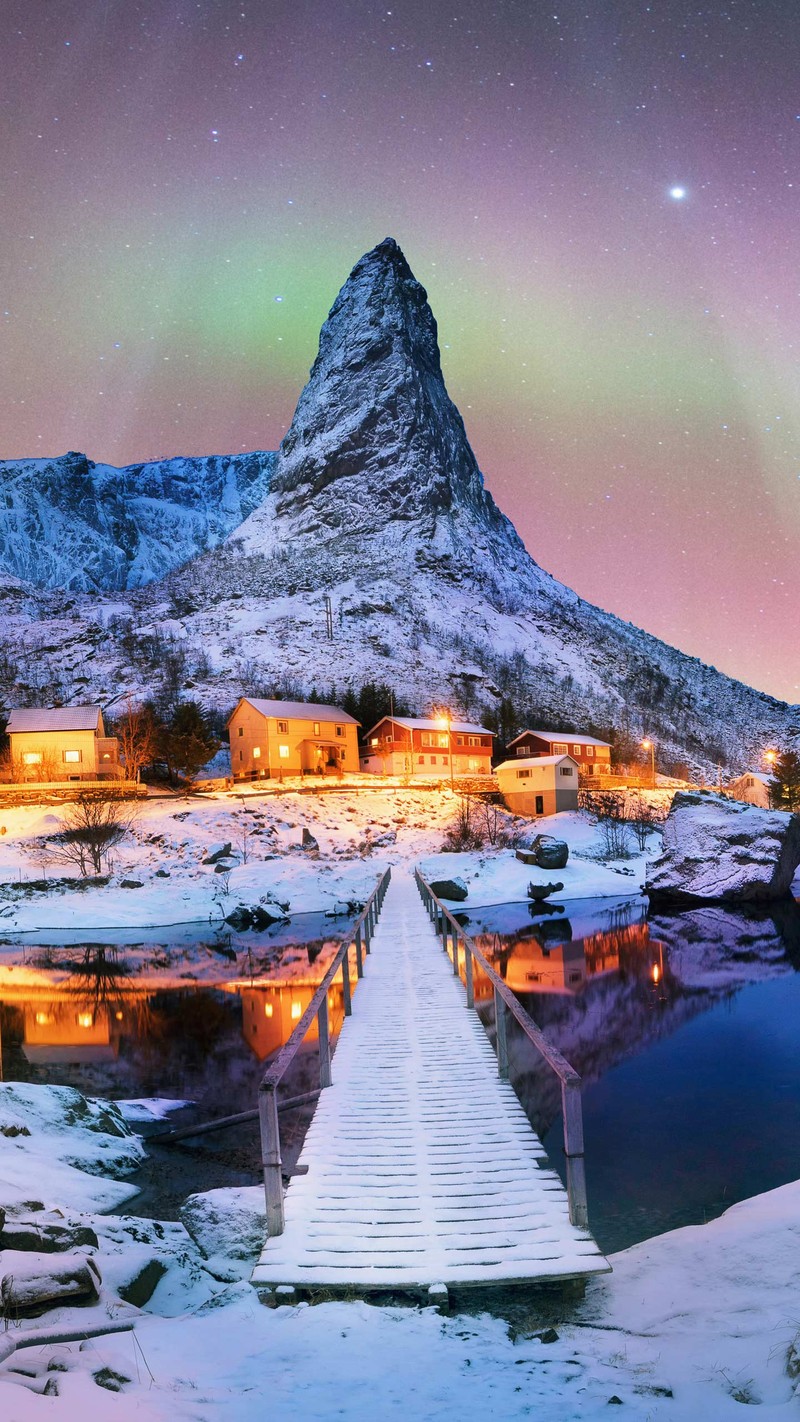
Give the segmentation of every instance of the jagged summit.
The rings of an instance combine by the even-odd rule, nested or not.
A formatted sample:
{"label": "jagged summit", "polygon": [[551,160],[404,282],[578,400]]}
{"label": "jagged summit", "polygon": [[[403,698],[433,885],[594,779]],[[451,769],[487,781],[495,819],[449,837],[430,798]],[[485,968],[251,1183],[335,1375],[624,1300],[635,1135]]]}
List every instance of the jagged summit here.
{"label": "jagged summit", "polygon": [[319,352],[278,455],[271,485],[277,515],[312,515],[315,527],[366,529],[390,520],[422,520],[430,535],[438,520],[460,510],[517,542],[514,531],[486,491],[458,410],[449,398],[442,373],[435,320],[424,288],[415,278],[397,241],[388,237],[359,260],[338,295],[320,334]]}

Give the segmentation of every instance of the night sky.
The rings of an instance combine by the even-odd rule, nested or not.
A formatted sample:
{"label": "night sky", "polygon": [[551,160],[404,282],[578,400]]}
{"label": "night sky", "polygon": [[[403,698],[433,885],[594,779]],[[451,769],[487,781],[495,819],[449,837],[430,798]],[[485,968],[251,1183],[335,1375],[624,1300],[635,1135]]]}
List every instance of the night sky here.
{"label": "night sky", "polygon": [[761,688],[800,701],[797,619],[800,548],[799,274],[800,10],[795,0],[703,4],[593,0],[574,3],[400,0],[2,0],[0,456],[53,455],[72,447],[114,464],[159,456],[278,447],[316,351],[319,326],[357,257],[391,233],[429,293],[439,327],[445,374],[490,489],[541,564],[586,597]]}

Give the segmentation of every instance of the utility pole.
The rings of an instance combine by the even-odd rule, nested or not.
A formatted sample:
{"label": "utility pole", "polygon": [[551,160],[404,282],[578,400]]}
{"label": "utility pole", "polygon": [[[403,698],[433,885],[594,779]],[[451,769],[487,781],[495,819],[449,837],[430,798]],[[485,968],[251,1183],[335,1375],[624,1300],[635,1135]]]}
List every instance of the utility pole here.
{"label": "utility pole", "polygon": [[326,633],[328,640],[334,641],[333,619],[332,604],[330,596],[326,594],[324,597],[324,601],[326,625]]}

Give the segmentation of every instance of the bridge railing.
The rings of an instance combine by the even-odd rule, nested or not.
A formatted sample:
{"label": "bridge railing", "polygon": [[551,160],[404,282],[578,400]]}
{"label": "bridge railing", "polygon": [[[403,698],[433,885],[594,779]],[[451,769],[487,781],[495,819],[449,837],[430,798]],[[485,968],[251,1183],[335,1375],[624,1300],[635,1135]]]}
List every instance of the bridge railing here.
{"label": "bridge railing", "polygon": [[454,975],[460,977],[459,946],[462,945],[467,1007],[474,1009],[474,964],[478,964],[493,986],[498,1074],[508,1080],[509,1072],[507,1030],[509,1012],[513,1016],[527,1038],[560,1081],[570,1221],[576,1226],[588,1228],[588,1219],[580,1077],[554,1045],[549,1042],[484,955],[451,912],[434,893],[419,871],[415,869],[415,879],[425,907],[445,950],[452,958]]}
{"label": "bridge railing", "polygon": [[364,957],[370,953],[371,942],[392,873],[387,867],[356,920],[352,933],[340,947],[315,992],[306,1010],[289,1037],[270,1064],[259,1085],[258,1101],[263,1173],[266,1202],[267,1232],[269,1236],[282,1234],[284,1227],[283,1181],[277,1089],[316,1018],[318,1031],[321,1089],[331,1085],[331,1058],[328,992],[337,974],[341,971],[345,1017],[352,1014],[352,988],[350,970],[350,949],[355,948],[357,978],[364,976]]}

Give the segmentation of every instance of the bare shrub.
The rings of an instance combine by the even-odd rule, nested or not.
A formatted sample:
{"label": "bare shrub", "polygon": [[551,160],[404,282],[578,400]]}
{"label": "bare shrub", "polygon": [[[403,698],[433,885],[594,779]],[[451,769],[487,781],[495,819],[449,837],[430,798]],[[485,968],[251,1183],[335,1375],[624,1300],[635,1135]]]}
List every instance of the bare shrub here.
{"label": "bare shrub", "polygon": [[446,834],[443,843],[443,851],[462,851],[482,848],[487,840],[484,827],[480,824],[475,803],[470,795],[460,795],[455,818]]}
{"label": "bare shrub", "polygon": [[[82,876],[99,875],[107,865],[112,850],[129,834],[138,811],[136,805],[106,792],[87,792],[80,795],[66,807],[62,829],[46,839],[51,848],[52,861],[77,867]],[[41,840],[37,849],[32,846],[32,852],[41,854]]]}

